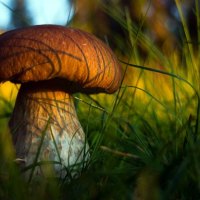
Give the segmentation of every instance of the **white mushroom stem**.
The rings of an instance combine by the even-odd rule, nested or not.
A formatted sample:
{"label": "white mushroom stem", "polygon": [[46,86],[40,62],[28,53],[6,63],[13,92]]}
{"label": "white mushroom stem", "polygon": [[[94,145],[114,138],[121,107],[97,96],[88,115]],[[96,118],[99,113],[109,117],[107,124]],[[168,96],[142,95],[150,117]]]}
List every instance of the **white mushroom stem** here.
{"label": "white mushroom stem", "polygon": [[[77,164],[82,164],[88,160],[88,145],[85,139],[85,135],[77,117],[72,96],[64,91],[55,90],[51,91],[45,87],[45,89],[37,88],[24,84],[20,88],[13,113],[9,125],[11,130],[16,151],[16,161],[19,161],[23,168],[33,165],[38,164],[31,173],[32,167],[27,174],[33,173],[32,174],[41,176],[48,171],[50,164],[45,165],[43,161],[55,161],[59,163],[51,164],[51,168],[58,176],[65,177],[67,174],[65,167],[68,167],[68,171],[73,168],[77,170]],[[74,175],[74,172],[70,171],[71,175]],[[72,168],[74,164],[76,167]]]}

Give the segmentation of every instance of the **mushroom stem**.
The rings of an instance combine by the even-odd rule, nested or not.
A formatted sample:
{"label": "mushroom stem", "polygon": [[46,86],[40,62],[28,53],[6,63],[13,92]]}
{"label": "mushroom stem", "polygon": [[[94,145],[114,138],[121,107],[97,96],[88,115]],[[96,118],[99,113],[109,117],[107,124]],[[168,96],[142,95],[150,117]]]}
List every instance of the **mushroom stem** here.
{"label": "mushroom stem", "polygon": [[[87,161],[89,156],[88,151],[89,147],[85,139],[85,135],[77,117],[72,96],[64,91],[54,89],[53,91],[47,84],[43,87],[38,88],[33,82],[28,84],[22,84],[18,94],[15,106],[9,125],[13,136],[13,140],[16,151],[16,157],[18,161],[24,161],[20,163],[22,168],[32,165],[37,167],[34,168],[34,175],[44,176],[47,170],[47,165],[37,165],[44,161],[54,161],[53,166],[51,162],[51,172],[53,170],[57,176],[65,177],[67,173],[66,168],[71,169],[70,172],[73,176],[78,173],[77,164],[81,164],[83,167],[83,163]],[[71,167],[76,164],[76,167]],[[72,170],[76,169],[75,172]]]}

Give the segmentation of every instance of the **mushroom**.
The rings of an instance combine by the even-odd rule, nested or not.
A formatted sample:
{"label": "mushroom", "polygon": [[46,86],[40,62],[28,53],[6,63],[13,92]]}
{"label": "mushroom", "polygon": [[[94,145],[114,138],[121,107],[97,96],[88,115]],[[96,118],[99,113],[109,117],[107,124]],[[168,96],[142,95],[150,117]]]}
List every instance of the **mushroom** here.
{"label": "mushroom", "polygon": [[74,105],[72,94],[78,92],[90,94],[103,92],[108,93],[113,93],[119,88],[121,81],[121,67],[111,49],[93,35],[81,30],[54,25],[40,25],[9,31],[0,36],[0,82],[10,81],[21,84],[16,101],[13,113],[9,122],[9,126],[12,134],[13,141],[16,152],[16,161],[19,162],[22,169],[31,169],[28,174],[34,176],[46,176],[46,169],[42,163],[49,162],[54,166],[52,168],[57,176],[65,177],[67,173],[67,169],[77,169],[72,167],[89,161],[89,146],[86,140],[85,135],[77,116]]}

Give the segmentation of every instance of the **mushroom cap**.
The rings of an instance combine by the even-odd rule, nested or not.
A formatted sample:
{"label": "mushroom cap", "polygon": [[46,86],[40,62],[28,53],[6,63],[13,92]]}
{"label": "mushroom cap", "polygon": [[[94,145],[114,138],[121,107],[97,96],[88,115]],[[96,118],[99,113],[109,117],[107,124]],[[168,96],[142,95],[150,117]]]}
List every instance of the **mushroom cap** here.
{"label": "mushroom cap", "polygon": [[90,93],[106,92],[111,93],[115,92],[120,86],[122,74],[121,67],[116,57],[108,46],[91,34],[88,33],[81,30],[54,25],[39,25],[20,29],[12,30],[0,35],[0,81],[11,81],[15,83],[40,82],[38,81],[52,80],[53,78],[55,85],[57,80],[62,87],[65,87],[65,84],[75,88],[76,92],[84,91]]}

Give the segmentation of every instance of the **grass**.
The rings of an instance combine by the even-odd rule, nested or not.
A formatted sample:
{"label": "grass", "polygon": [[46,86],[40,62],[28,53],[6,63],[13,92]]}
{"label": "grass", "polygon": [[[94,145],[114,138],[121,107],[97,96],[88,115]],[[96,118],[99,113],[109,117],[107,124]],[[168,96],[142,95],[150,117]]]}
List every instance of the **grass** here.
{"label": "grass", "polygon": [[[182,22],[185,36],[181,45],[181,52],[175,51],[167,56],[153,44],[149,38],[141,31],[145,19],[141,19],[141,27],[136,27],[129,17],[128,10],[124,14],[121,10],[104,8],[128,33],[132,54],[127,58],[120,58],[124,71],[124,81],[119,91],[113,95],[104,95],[104,94],[88,96],[77,94],[74,99],[79,118],[87,136],[91,149],[91,158],[90,165],[85,168],[79,178],[70,181],[54,180],[47,180],[37,183],[26,183],[22,178],[13,161],[14,157],[14,152],[7,124],[13,108],[16,93],[11,90],[10,94],[5,98],[5,93],[0,98],[0,128],[0,199],[71,199],[146,199],[150,200],[163,199],[200,199],[200,148],[199,125],[199,105],[200,101],[199,78],[199,51],[195,52],[189,34],[180,5],[179,0],[175,0]],[[139,44],[148,50],[148,55],[144,61],[137,48]]]}

